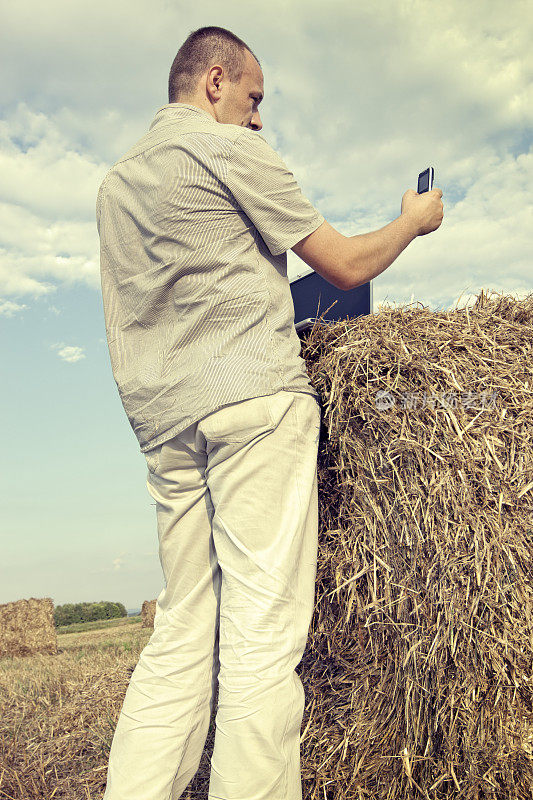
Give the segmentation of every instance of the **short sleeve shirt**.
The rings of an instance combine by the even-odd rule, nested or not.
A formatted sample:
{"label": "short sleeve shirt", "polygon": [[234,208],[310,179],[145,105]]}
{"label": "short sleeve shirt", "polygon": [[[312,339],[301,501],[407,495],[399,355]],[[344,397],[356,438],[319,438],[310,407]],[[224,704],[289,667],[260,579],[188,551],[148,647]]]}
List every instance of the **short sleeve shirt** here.
{"label": "short sleeve shirt", "polygon": [[294,308],[287,273],[286,251],[319,227],[325,219],[303,194],[289,168],[264,137],[248,128],[218,122],[207,112],[191,104],[171,103],[159,109],[146,134],[110,168],[100,186],[95,209],[100,243],[100,271],[106,331],[113,375],[128,419],[143,453],[171,438],[202,417],[227,404],[285,389],[319,395],[310,383],[294,323]]}

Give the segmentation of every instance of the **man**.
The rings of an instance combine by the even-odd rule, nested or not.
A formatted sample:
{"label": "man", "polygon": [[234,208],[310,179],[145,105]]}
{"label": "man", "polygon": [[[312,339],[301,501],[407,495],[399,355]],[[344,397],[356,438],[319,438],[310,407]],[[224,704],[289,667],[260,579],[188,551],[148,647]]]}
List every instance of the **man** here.
{"label": "man", "polygon": [[295,670],[303,654],[314,607],[318,534],[317,453],[321,410],[301,357],[286,264],[289,247],[336,287],[347,290],[382,273],[415,237],[436,229],[442,220],[441,191],[404,193],[401,216],[379,231],[348,238],[337,232],[302,194],[290,170],[260,134],[264,79],[259,62],[245,43],[225,28],[205,27],[191,33],[176,55],[169,76],[169,104],[159,109],[147,133],[108,171],[98,193],[97,208],[104,315],[113,373],[127,416],[148,463],[147,488],[156,503],[160,557],[166,584],[157,599],[154,631],[131,677],[112,742],[104,800],[178,800],[198,769],[209,727],[217,681],[219,692],[209,790],[209,800],[302,800],[299,732],[305,704],[303,686]]}

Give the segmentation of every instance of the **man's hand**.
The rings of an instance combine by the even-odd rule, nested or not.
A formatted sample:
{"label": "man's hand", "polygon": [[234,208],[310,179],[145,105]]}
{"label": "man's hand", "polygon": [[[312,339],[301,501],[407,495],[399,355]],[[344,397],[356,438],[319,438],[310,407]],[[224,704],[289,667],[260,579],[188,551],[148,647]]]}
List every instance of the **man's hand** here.
{"label": "man's hand", "polygon": [[411,189],[407,190],[402,197],[401,210],[401,214],[405,214],[409,216],[415,224],[417,232],[417,236],[425,235],[437,229],[442,223],[443,215],[442,190],[434,187],[431,191],[420,194]]}

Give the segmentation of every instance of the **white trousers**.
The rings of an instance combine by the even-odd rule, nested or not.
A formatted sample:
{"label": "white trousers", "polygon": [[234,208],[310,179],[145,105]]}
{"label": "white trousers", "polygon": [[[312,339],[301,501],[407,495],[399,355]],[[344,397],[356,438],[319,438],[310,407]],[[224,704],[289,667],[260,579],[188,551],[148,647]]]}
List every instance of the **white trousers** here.
{"label": "white trousers", "polygon": [[317,456],[321,413],[317,399],[311,394],[282,390],[276,393],[229,404],[196,422],[174,438],[146,453],[148,469],[147,489],[156,502],[160,558],[166,584],[157,599],[153,634],[142,652],[128,686],[112,742],[104,800],[178,800],[198,770],[208,731],[218,679],[218,701],[208,800],[302,800],[300,761],[300,734],[305,702],[303,685],[295,670],[303,655],[314,608],[318,536]]}

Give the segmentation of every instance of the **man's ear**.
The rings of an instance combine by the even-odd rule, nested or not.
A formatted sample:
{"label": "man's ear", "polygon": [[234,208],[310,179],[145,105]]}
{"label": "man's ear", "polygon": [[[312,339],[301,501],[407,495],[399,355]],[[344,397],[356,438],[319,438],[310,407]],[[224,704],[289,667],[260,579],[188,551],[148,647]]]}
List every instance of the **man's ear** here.
{"label": "man's ear", "polygon": [[218,66],[211,68],[208,74],[208,88],[211,82],[216,90],[220,93],[220,84],[223,76],[222,69]]}

